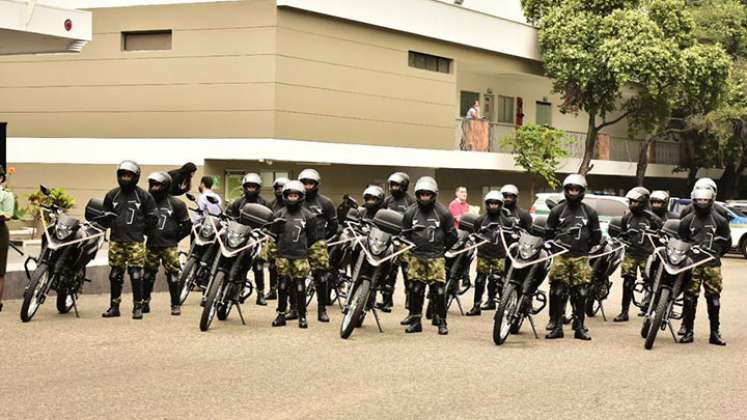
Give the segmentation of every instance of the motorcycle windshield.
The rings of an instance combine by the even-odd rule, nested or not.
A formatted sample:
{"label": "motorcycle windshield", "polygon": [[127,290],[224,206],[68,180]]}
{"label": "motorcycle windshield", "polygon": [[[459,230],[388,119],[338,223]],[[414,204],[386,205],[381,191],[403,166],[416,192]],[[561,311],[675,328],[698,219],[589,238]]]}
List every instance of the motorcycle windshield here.
{"label": "motorcycle windshield", "polygon": [[666,252],[668,258],[671,263],[676,265],[681,263],[685,258],[688,254],[691,248],[691,244],[675,238],[671,238],[667,243]]}
{"label": "motorcycle windshield", "polygon": [[527,232],[522,232],[519,239],[518,244],[519,255],[522,259],[526,259],[530,258],[536,254],[539,250],[544,242],[543,238],[538,236],[532,235]]}
{"label": "motorcycle windshield", "polygon": [[368,235],[368,243],[369,249],[373,255],[380,255],[387,249],[391,239],[391,235],[377,228],[372,228]]}

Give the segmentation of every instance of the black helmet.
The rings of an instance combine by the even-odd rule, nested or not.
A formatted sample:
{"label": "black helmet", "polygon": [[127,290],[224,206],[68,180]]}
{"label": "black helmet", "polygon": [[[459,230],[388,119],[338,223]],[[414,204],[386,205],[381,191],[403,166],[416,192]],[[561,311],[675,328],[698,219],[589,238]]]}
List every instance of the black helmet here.
{"label": "black helmet", "polygon": [[[487,213],[492,215],[499,214],[504,203],[504,198],[502,193],[498,191],[490,191],[485,195],[483,200],[485,207]],[[491,203],[497,203],[500,205],[495,209],[491,209],[489,205]]]}
{"label": "black helmet", "polygon": [[281,200],[282,198],[282,190],[285,185],[289,182],[289,179],[285,177],[281,177],[276,179],[273,183],[273,187],[274,193],[277,199]]}
{"label": "black helmet", "polygon": [[[132,190],[136,186],[139,181],[140,176],[141,172],[139,165],[135,162],[131,160],[125,160],[118,165],[117,172],[116,171],[118,183],[122,189],[127,190]],[[125,173],[130,173],[134,177],[129,181],[125,181],[121,178]]]}
{"label": "black helmet", "polygon": [[[166,197],[169,193],[172,182],[172,178],[168,173],[164,172],[154,172],[148,177],[149,191],[154,198],[159,201]],[[156,184],[158,186],[156,189]]]}
{"label": "black helmet", "polygon": [[388,179],[388,184],[390,189],[390,193],[394,196],[398,198],[404,195],[409,187],[410,180],[409,175],[403,172],[394,172]]}
{"label": "black helmet", "polygon": [[650,194],[649,190],[643,187],[635,187],[627,193],[625,197],[629,200],[629,207],[632,212],[636,214],[640,214],[642,212],[648,207],[648,203]]}
{"label": "black helmet", "polygon": [[[579,203],[583,200],[587,186],[586,180],[584,176],[580,174],[569,174],[563,182],[563,186],[564,194],[566,201],[570,204],[575,204]],[[572,196],[569,193],[569,189],[572,187],[576,187],[581,190],[578,195]]]}
{"label": "black helmet", "polygon": [[[284,185],[282,193],[283,200],[286,206],[290,208],[294,208],[299,206],[304,200],[306,194],[304,185],[299,181],[290,181]],[[291,193],[295,193],[299,195],[299,199],[293,200],[289,199],[289,196]]]}
{"label": "black helmet", "polygon": [[[262,179],[260,175],[252,172],[245,175],[242,180],[242,186],[243,192],[246,198],[250,200],[254,200],[259,196],[262,185]],[[255,191],[248,191],[247,187],[250,185],[256,185]]]}
{"label": "black helmet", "polygon": [[312,196],[316,194],[319,188],[321,182],[321,178],[317,170],[313,169],[304,169],[299,175],[297,180],[304,184],[311,183],[315,185],[307,191],[307,195]]}
{"label": "black helmet", "polygon": [[377,210],[382,207],[385,196],[384,190],[380,187],[375,185],[371,185],[364,190],[363,195],[363,199],[364,201],[363,206],[368,210]]}
{"label": "black helmet", "polygon": [[[416,199],[419,205],[424,206],[429,206],[434,204],[436,200],[438,193],[438,185],[435,179],[429,176],[425,176],[418,179],[415,185],[415,191]],[[420,194],[424,192],[430,192],[432,195],[431,199],[427,200],[422,199]]]}

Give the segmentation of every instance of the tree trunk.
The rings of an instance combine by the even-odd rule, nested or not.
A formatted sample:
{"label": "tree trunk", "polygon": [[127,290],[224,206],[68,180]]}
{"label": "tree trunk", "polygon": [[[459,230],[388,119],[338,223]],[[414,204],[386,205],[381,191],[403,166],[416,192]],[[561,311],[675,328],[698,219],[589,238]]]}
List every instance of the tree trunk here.
{"label": "tree trunk", "polygon": [[530,190],[529,188],[531,202],[533,202],[535,199],[535,176],[531,175],[533,176],[530,176]]}
{"label": "tree trunk", "polygon": [[649,153],[650,145],[654,142],[654,137],[650,135],[641,145],[641,149],[639,155],[636,172],[636,176],[637,186],[644,186],[645,175],[649,161]]}
{"label": "tree trunk", "polygon": [[596,126],[596,112],[590,109],[586,136],[584,154],[579,168],[578,173],[585,176],[590,172],[593,167],[591,164],[596,143],[597,132],[598,130]]}
{"label": "tree trunk", "polygon": [[717,199],[723,201],[731,199],[736,195],[736,191],[740,175],[737,171],[736,163],[732,161],[725,166],[724,171],[718,182],[718,190]]}
{"label": "tree trunk", "polygon": [[687,181],[688,183],[688,191],[692,190],[696,181],[697,181],[697,173],[699,169],[700,168],[690,167],[689,169]]}

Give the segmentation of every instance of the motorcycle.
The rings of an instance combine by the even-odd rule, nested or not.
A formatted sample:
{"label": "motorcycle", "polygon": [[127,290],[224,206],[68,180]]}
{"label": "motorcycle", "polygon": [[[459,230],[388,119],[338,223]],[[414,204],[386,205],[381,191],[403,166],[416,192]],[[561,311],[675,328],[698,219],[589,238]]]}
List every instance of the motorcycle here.
{"label": "motorcycle", "polygon": [[[528,319],[535,337],[539,339],[532,316],[541,312],[547,304],[547,296],[538,288],[548,273],[551,262],[554,257],[567,253],[568,249],[559,243],[544,240],[546,217],[537,217],[529,231],[515,226],[510,228],[501,227],[501,237],[508,250],[507,254],[510,262],[505,278],[502,295],[494,317],[493,340],[496,345],[501,345],[505,342],[509,335],[518,333],[525,319]],[[518,235],[518,241],[507,247],[505,240],[504,233],[514,236]],[[558,252],[552,252],[552,248],[560,248]],[[535,306],[536,301],[540,306]]]}
{"label": "motorcycle", "polygon": [[413,248],[415,245],[401,236],[407,232],[402,229],[402,214],[388,209],[382,209],[377,212],[373,220],[361,220],[361,224],[367,228],[366,236],[357,236],[355,240],[360,251],[358,255],[353,273],[349,297],[343,309],[343,316],[340,328],[340,336],[344,339],[349,338],[355,328],[361,326],[367,313],[372,312],[380,332],[383,332],[375,305],[376,293],[380,291],[391,269],[393,259]]}
{"label": "motorcycle", "polygon": [[[488,241],[473,233],[474,229],[474,224],[477,219],[476,215],[468,213],[463,215],[459,221],[458,240],[445,254],[447,280],[445,288],[447,296],[446,305],[448,310],[451,306],[453,302],[456,302],[461,315],[464,316],[464,312],[460,297],[466,293],[471,287],[467,277],[467,282],[464,281],[471,265],[474,260],[477,248]],[[432,306],[429,300],[429,304],[426,312],[429,319],[432,312]]]}
{"label": "motorcycle", "polygon": [[[233,219],[222,213],[219,217],[226,227],[219,229],[217,225],[212,226],[217,233],[216,240],[219,246],[219,252],[212,263],[205,301],[199,324],[201,332],[207,331],[215,316],[220,320],[226,320],[235,306],[243,325],[246,325],[240,305],[245,299],[245,289],[253,287],[247,279],[247,275],[253,263],[260,255],[262,244],[268,240],[269,234],[261,229],[272,224],[272,210],[259,204],[249,203],[243,206],[238,217]],[[215,219],[210,219],[210,223],[215,223]]]}
{"label": "motorcycle", "polygon": [[[204,303],[205,294],[210,276],[211,264],[220,247],[217,242],[218,231],[215,229],[222,227],[219,217],[208,214],[197,208],[191,208],[190,210],[204,216],[200,223],[192,226],[192,235],[193,239],[179,278],[179,284],[182,284],[180,295],[180,303],[184,304],[192,290],[199,289],[202,294],[202,302]],[[186,196],[190,201],[195,202],[196,198],[191,194],[187,192]]]}
{"label": "motorcycle", "polygon": [[[64,314],[73,309],[78,318],[77,301],[85,282],[91,282],[86,277],[86,267],[92,261],[103,244],[107,227],[116,214],[104,210],[103,200],[91,199],[85,207],[85,223],[69,215],[56,205],[41,205],[42,211],[48,212],[52,222],[47,227],[46,216],[42,215],[41,219],[44,227],[41,250],[38,257],[27,257],[24,267],[28,281],[24,292],[20,315],[21,321],[26,322],[31,320],[39,308],[45,301],[50,290],[56,290],[56,305],[58,312]],[[44,185],[39,190],[48,198],[51,193]],[[36,267],[32,272],[29,267],[31,262],[36,262]]]}
{"label": "motorcycle", "polygon": [[621,217],[615,217],[610,222],[608,226],[608,231],[611,237],[603,237],[602,242],[591,249],[589,258],[591,262],[592,272],[592,281],[589,287],[585,310],[587,316],[592,317],[601,312],[604,321],[608,321],[604,310],[604,302],[609,295],[613,283],[610,280],[611,275],[615,272],[620,265],[624,257],[625,243],[619,236],[621,235]]}
{"label": "motorcycle", "polygon": [[672,319],[682,319],[682,312],[676,312],[675,307],[684,305],[679,297],[683,293],[693,269],[717,258],[710,252],[696,245],[680,240],[677,236],[679,225],[679,220],[667,220],[662,230],[666,239],[662,238],[664,245],[656,248],[647,268],[647,272],[652,273],[652,296],[646,309],[640,335],[645,339],[644,347],[648,350],[652,349],[659,331],[668,328],[674,341],[678,341],[671,322]]}

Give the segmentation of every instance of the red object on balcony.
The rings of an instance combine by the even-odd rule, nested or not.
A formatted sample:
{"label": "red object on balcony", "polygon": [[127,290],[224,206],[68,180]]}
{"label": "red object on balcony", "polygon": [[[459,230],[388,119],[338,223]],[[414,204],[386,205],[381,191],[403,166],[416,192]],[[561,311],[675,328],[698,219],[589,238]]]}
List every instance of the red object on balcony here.
{"label": "red object on balcony", "polygon": [[66,31],[70,31],[71,30],[73,25],[71,19],[66,19],[64,22],[64,27]]}

